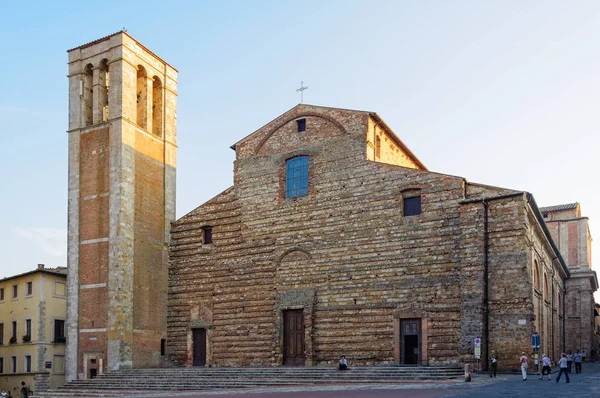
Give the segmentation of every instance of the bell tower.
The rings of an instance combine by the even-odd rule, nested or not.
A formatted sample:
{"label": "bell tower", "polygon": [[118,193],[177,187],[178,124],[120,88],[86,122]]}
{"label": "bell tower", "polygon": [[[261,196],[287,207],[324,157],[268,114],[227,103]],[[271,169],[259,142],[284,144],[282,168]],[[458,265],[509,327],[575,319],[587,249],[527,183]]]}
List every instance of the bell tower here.
{"label": "bell tower", "polygon": [[68,50],[69,106],[68,283],[67,356],[67,380],[90,378],[112,369],[159,367],[166,336],[166,311],[168,272],[167,253],[170,223],[175,217],[177,70],[123,31]]}

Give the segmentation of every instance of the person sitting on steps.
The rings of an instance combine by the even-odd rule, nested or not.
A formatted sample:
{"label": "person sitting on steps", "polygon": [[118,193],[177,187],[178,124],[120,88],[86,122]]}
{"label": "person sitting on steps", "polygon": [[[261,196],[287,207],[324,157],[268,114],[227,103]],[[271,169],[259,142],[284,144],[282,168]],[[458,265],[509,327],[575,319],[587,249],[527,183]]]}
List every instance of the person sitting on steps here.
{"label": "person sitting on steps", "polygon": [[338,370],[346,370],[348,369],[347,362],[345,358],[346,357],[342,355],[340,361],[339,359],[339,363]]}

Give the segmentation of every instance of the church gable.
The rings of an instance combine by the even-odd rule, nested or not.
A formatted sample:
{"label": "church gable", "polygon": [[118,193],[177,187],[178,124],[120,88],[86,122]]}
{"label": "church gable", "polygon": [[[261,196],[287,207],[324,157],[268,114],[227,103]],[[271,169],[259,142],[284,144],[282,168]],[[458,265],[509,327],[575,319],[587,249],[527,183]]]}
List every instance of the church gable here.
{"label": "church gable", "polygon": [[368,112],[314,106],[300,104],[238,142],[231,147],[236,150],[237,159],[289,152],[300,148],[309,147],[336,137],[345,136],[357,138],[362,136],[367,128]]}

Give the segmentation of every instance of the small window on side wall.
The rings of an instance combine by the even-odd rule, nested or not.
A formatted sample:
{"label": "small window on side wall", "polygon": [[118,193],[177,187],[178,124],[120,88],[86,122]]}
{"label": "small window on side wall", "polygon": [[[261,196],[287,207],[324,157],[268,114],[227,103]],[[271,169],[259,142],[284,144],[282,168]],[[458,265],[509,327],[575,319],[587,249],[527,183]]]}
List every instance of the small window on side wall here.
{"label": "small window on side wall", "polygon": [[404,200],[404,216],[413,216],[421,214],[421,197],[420,195],[418,196],[404,197],[403,202]]}
{"label": "small window on side wall", "polygon": [[297,122],[298,132],[305,132],[306,130],[306,119],[298,119]]}
{"label": "small window on side wall", "polygon": [[210,226],[206,226],[202,228],[203,232],[203,244],[211,244],[213,243],[212,236],[212,227]]}

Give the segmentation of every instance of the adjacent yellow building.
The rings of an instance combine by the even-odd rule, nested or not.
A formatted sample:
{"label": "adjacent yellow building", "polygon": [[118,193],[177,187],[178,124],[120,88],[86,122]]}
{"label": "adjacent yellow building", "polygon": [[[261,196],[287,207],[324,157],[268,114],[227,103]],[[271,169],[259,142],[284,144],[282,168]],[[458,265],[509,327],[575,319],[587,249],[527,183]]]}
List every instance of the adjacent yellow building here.
{"label": "adjacent yellow building", "polygon": [[0,280],[0,391],[8,392],[14,397],[26,397],[33,393],[64,384],[65,354],[66,335],[65,331],[66,317],[66,268],[47,269],[41,263],[36,270],[6,278]]}

